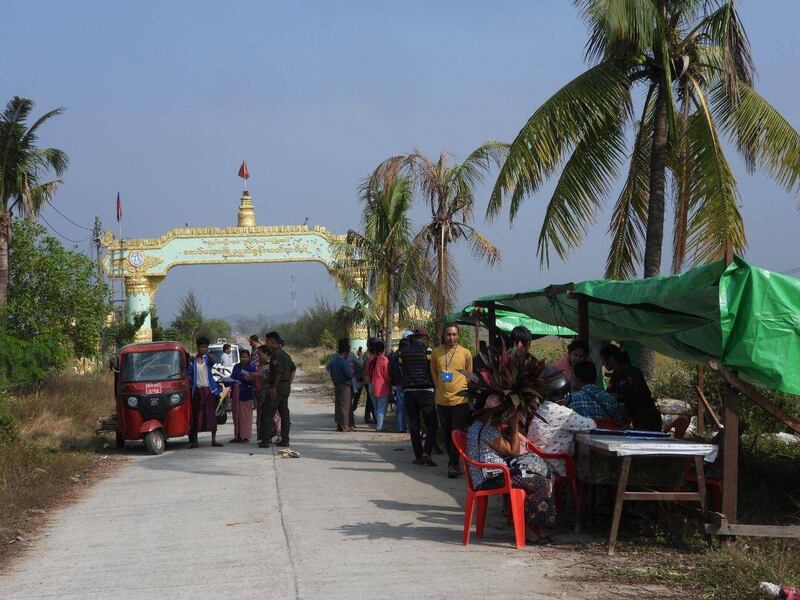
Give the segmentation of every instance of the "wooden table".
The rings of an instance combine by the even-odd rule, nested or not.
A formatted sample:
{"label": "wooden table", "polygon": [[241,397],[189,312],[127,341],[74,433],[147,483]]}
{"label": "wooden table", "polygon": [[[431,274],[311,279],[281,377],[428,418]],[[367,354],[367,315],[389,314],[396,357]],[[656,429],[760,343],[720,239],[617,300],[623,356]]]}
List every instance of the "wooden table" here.
{"label": "wooden table", "polygon": [[[622,462],[618,480],[611,529],[609,539],[609,555],[614,554],[615,546],[623,504],[625,500],[640,501],[699,501],[704,518],[707,512],[703,460],[717,448],[710,444],[694,443],[672,438],[651,438],[647,439],[618,435],[587,433],[576,435],[577,444],[604,454],[621,458]],[[697,479],[698,492],[650,491],[627,491],[632,458],[636,457],[693,457]],[[580,506],[576,523],[576,532],[580,527]],[[580,496],[585,497],[585,493]]]}

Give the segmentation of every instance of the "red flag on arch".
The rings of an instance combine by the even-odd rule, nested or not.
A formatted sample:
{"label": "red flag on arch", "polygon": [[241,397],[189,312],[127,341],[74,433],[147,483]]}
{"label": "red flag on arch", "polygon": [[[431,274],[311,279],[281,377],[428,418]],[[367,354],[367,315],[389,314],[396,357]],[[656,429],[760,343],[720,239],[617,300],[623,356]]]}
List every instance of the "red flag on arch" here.
{"label": "red flag on arch", "polygon": [[116,199],[116,218],[117,222],[120,222],[122,217],[122,205],[120,197],[120,193],[118,191]]}
{"label": "red flag on arch", "polygon": [[246,161],[243,161],[238,172],[238,176],[246,181],[249,177],[250,176],[248,168]]}

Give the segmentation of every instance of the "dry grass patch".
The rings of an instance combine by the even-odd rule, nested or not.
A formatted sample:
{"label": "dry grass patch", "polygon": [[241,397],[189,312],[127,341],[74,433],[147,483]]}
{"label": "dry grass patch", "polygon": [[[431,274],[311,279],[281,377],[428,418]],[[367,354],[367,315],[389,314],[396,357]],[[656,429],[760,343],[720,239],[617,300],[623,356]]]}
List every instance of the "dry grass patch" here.
{"label": "dry grass patch", "polygon": [[113,378],[108,374],[77,375],[73,374],[62,374],[52,378],[34,392],[7,397],[7,408],[16,421],[18,436],[16,440],[0,446],[0,562],[18,552],[17,547],[28,540],[36,529],[42,525],[47,511],[69,496],[93,472],[110,460],[98,452],[106,441],[94,434],[98,416],[114,413]]}

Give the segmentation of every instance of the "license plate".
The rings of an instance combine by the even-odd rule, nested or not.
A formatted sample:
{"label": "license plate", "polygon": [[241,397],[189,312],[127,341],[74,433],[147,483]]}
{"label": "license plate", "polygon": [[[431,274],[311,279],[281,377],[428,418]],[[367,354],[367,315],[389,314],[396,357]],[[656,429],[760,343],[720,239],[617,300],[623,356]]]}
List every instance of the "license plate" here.
{"label": "license plate", "polygon": [[145,395],[158,394],[162,393],[162,383],[151,383],[149,384],[145,384]]}

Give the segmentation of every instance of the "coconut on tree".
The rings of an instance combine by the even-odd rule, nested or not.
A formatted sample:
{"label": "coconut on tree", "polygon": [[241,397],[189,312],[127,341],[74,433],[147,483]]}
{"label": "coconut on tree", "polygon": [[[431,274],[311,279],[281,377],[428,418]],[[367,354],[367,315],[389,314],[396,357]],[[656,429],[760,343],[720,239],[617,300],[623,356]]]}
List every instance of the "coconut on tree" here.
{"label": "coconut on tree", "polygon": [[14,214],[32,217],[37,216],[45,204],[51,201],[68,163],[68,157],[65,152],[56,148],[42,148],[37,145],[39,128],[48,120],[62,113],[64,109],[58,108],[47,112],[28,126],[27,122],[35,105],[32,100],[15,96],[9,101],[0,117],[0,309],[7,304],[9,289],[9,251],[12,235],[12,219]]}
{"label": "coconut on tree", "polygon": [[591,67],[557,92],[530,117],[511,145],[492,192],[488,215],[497,215],[507,197],[510,220],[514,219],[524,199],[538,191],[545,180],[561,171],[539,233],[537,252],[542,265],[549,265],[551,251],[563,260],[583,239],[621,173],[626,172],[623,188],[616,202],[609,230],[612,240],[606,267],[607,278],[635,278],[641,263],[645,278],[661,273],[666,200],[671,195],[674,209],[673,270],[722,258],[728,246],[738,253],[746,248],[745,228],[738,207],[738,187],[722,146],[723,134],[743,157],[750,172],[759,168],[792,194],[800,190],[800,134],[753,88],[754,66],[748,39],[732,0],[574,0],[590,30],[585,55]]}
{"label": "coconut on tree", "polygon": [[372,187],[380,188],[397,177],[403,175],[411,177],[430,210],[430,217],[417,236],[417,241],[424,249],[434,268],[436,284],[433,294],[434,321],[439,327],[445,314],[451,310],[459,282],[459,274],[450,249],[453,244],[463,241],[468,245],[473,255],[491,265],[500,261],[500,251],[471,224],[474,216],[476,187],[482,183],[492,165],[500,165],[507,152],[508,144],[490,141],[476,148],[463,162],[452,164],[450,155],[443,151],[435,161],[428,158],[416,149],[410,153],[391,157],[379,165],[370,178]]}

